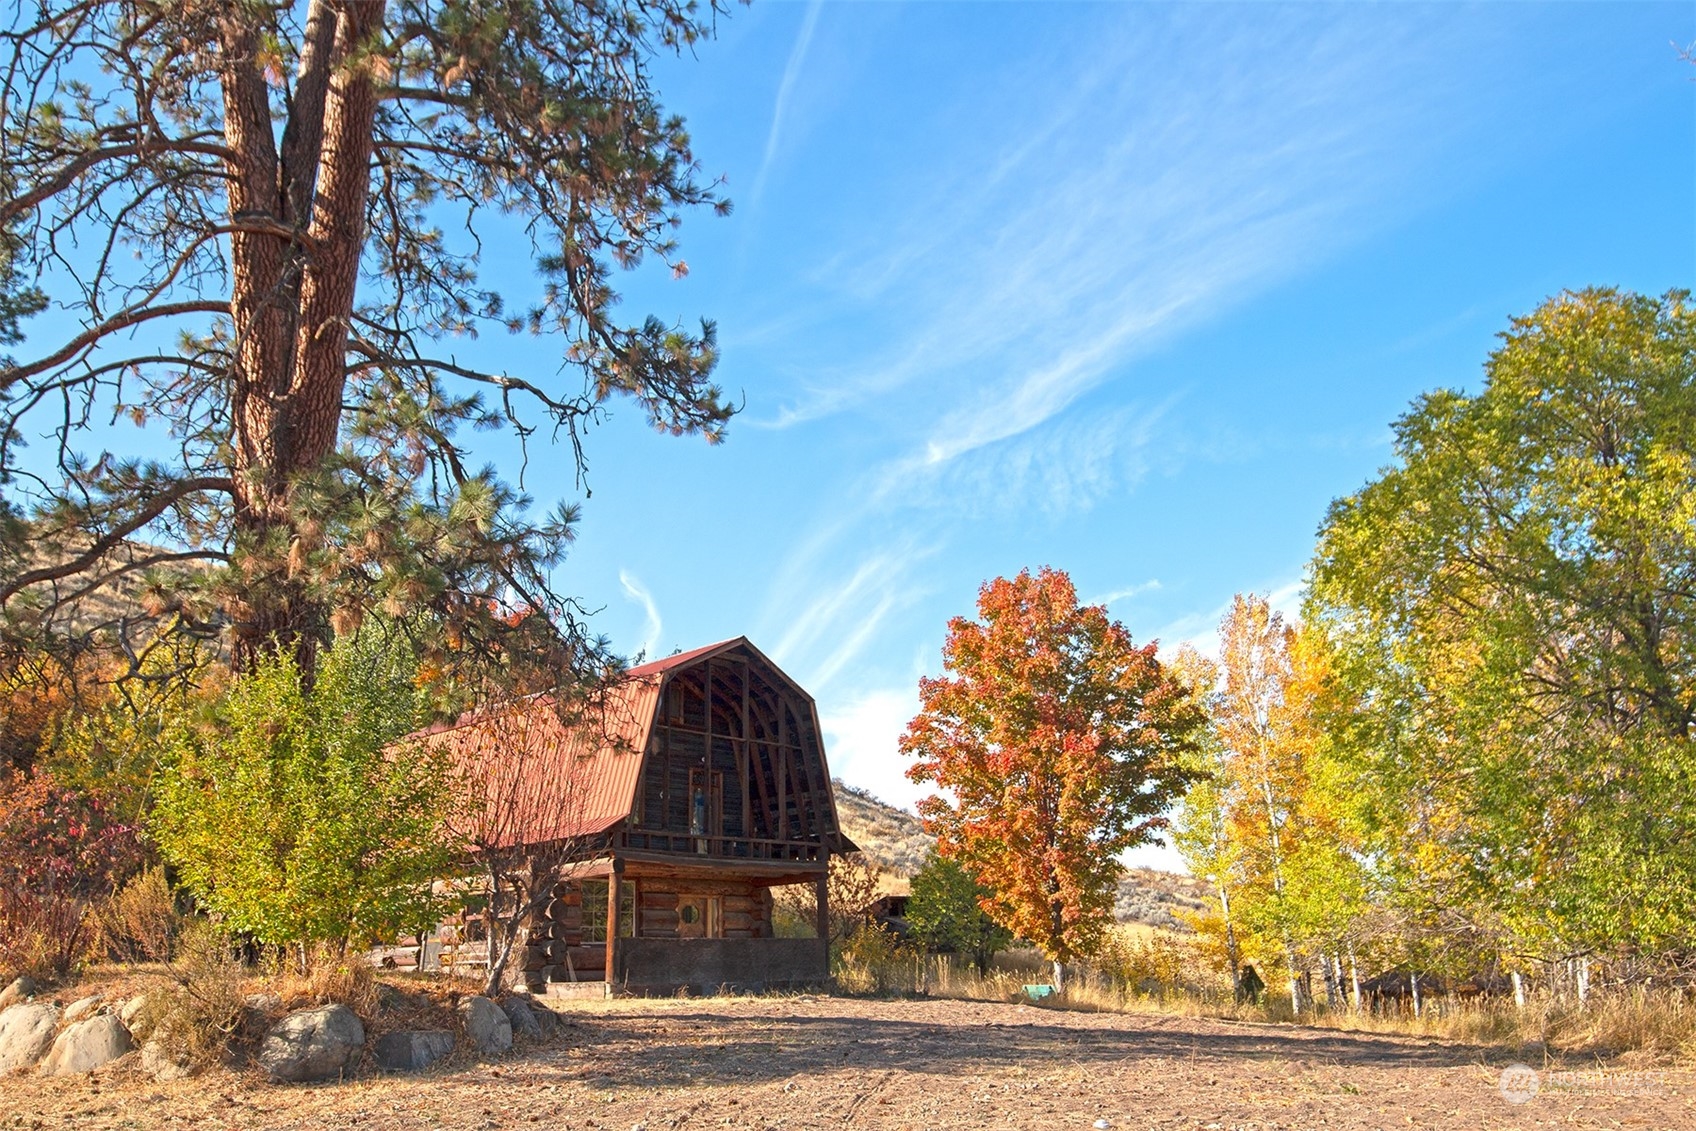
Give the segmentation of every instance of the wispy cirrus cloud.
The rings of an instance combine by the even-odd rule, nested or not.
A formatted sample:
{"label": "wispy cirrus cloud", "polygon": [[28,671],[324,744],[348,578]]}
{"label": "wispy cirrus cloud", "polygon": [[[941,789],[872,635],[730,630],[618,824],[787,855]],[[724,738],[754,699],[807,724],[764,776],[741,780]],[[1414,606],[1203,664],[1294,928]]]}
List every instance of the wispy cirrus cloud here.
{"label": "wispy cirrus cloud", "polygon": [[1152,591],[1157,591],[1162,588],[1161,583],[1157,578],[1113,590],[1091,600],[1087,603],[1107,606]]}
{"label": "wispy cirrus cloud", "polygon": [[[1312,265],[1382,219],[1369,208],[1422,143],[1407,127],[1418,115],[1401,90],[1372,76],[1398,65],[1383,39],[1383,25],[1296,16],[1248,31],[1221,13],[1187,11],[1151,30],[1123,20],[1092,51],[1093,62],[1062,89],[1033,89],[1005,108],[989,93],[982,117],[1003,144],[980,144],[964,129],[958,154],[938,154],[936,183],[902,212],[904,227],[849,239],[817,270],[817,281],[833,303],[864,308],[883,344],[844,364],[826,357],[792,399],[753,425],[789,429],[855,409],[875,416],[897,405],[909,448],[897,462],[900,476],[933,469],[1043,426],[1103,384],[1125,378],[1128,365],[1255,291]],[[1177,51],[1178,41],[1214,43],[1210,52]],[[1002,84],[1023,91],[1020,74]]]}
{"label": "wispy cirrus cloud", "polygon": [[749,211],[756,209],[763,197],[771,169],[778,156],[795,88],[801,77],[823,6],[822,0],[810,0],[790,52],[773,105],[772,116],[760,165],[752,184],[749,196]]}
{"label": "wispy cirrus cloud", "polygon": [[644,612],[643,638],[640,650],[645,657],[652,659],[660,642],[663,624],[657,603],[650,592],[634,574],[622,568],[618,576],[620,585],[627,597],[641,606]]}

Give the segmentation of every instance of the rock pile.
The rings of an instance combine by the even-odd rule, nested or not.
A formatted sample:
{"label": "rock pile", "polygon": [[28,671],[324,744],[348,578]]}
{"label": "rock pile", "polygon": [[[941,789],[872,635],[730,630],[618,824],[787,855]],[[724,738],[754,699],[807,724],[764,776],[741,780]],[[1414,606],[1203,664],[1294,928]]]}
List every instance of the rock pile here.
{"label": "rock pile", "polygon": [[[191,1070],[150,1031],[158,1015],[146,995],[108,1001],[98,994],[83,997],[65,1006],[40,998],[40,988],[27,978],[19,978],[0,992],[0,1076],[32,1069],[44,1075],[82,1075],[104,1068],[127,1057],[143,1074],[162,1080],[185,1076]],[[292,1011],[271,1025],[258,1052],[258,1064],[273,1082],[335,1081],[355,1075],[370,1050],[369,1065],[382,1072],[417,1072],[437,1064],[452,1053],[462,1036],[441,1028],[389,1032],[368,1043],[366,1027],[347,1006],[335,1004]],[[499,1055],[511,1049],[515,1033],[528,1040],[542,1040],[556,1032],[559,1021],[552,1011],[521,996],[497,1002],[481,995],[463,998],[457,1007],[464,1041],[482,1055]],[[262,1014],[281,1007],[280,1000],[249,1001],[249,1008]],[[397,1008],[417,1003],[397,991],[384,1004]]]}

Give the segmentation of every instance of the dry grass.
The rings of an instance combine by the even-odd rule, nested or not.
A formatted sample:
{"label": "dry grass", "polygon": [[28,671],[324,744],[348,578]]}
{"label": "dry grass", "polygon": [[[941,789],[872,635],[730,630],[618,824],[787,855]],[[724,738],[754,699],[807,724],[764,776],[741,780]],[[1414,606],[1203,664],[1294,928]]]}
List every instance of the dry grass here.
{"label": "dry grass", "polygon": [[[1151,1014],[1305,1026],[1356,1033],[1428,1038],[1502,1050],[1539,1062],[1591,1057],[1645,1064],[1696,1063],[1696,1006],[1677,990],[1636,988],[1592,994],[1582,1007],[1572,997],[1532,996],[1522,1008],[1510,998],[1461,999],[1442,997],[1427,1000],[1419,1014],[1393,1005],[1372,1012],[1322,1006],[1294,1015],[1286,999],[1270,996],[1257,1005],[1236,1004],[1224,974],[1206,974],[1183,937],[1159,931],[1125,930],[1117,941],[1112,969],[1081,969],[1074,974],[1063,997],[1034,1001],[1043,1008],[1091,1012]],[[840,992],[889,997],[925,996],[965,1000],[1006,1002],[1024,999],[1023,986],[1048,982],[1048,966],[1034,950],[1002,953],[986,977],[954,957],[925,955],[867,931],[842,949],[835,969]]]}

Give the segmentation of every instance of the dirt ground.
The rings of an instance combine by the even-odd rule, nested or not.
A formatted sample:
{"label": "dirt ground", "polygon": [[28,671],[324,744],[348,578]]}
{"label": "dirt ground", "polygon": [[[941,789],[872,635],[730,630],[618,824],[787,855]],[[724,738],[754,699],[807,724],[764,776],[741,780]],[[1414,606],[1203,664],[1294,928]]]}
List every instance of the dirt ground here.
{"label": "dirt ground", "polygon": [[163,1085],[126,1075],[121,1068],[92,1080],[0,1079],[0,1128],[184,1128],[250,1131],[278,1128],[358,1128],[364,1131],[546,1127],[574,1131],[657,1131],[726,1129],[1089,1129],[1221,1131],[1443,1129],[1623,1128],[1696,1131],[1696,1072],[1568,1064],[1561,1073],[1541,1066],[1540,1092],[1522,1104],[1509,1103],[1498,1086],[1508,1058],[1499,1052],[1426,1041],[1156,1015],[1097,1014],[960,1001],[884,1001],[803,997],[562,1003],[562,1038],[492,1062],[466,1062],[413,1077],[365,1077],[340,1085],[270,1086],[252,1074],[221,1072]]}

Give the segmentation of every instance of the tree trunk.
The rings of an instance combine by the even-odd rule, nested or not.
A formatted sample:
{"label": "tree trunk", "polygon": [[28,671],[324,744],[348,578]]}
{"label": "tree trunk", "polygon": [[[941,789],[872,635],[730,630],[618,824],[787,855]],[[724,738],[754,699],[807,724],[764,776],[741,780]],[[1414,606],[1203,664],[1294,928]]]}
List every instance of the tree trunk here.
{"label": "tree trunk", "polygon": [[1288,989],[1293,1012],[1299,1015],[1303,1008],[1303,1003],[1296,955],[1291,944],[1286,942],[1284,946],[1288,978]]}
{"label": "tree trunk", "polygon": [[1510,973],[1516,1008],[1523,1010],[1526,1003],[1526,998],[1523,978],[1521,973],[1516,970]]}
{"label": "tree trunk", "polygon": [[1065,991],[1065,964],[1062,960],[1057,958],[1052,961],[1052,982],[1056,996],[1063,996]]}
{"label": "tree trunk", "polygon": [[1352,993],[1352,1008],[1355,1013],[1360,1013],[1362,1006],[1362,998],[1360,980],[1356,958],[1352,942],[1348,946],[1350,974]]}
{"label": "tree trunk", "polygon": [[1412,1004],[1415,1018],[1420,1018],[1422,1011],[1422,1003],[1419,988],[1419,975],[1413,971],[1410,975],[1410,987]]}
{"label": "tree trunk", "polygon": [[263,52],[256,29],[233,8],[220,27],[226,133],[231,150],[228,200],[232,221],[247,228],[231,234],[231,314],[234,327],[231,397],[235,538],[245,569],[225,607],[233,626],[233,659],[239,671],[271,652],[291,654],[309,681],[327,620],[300,576],[298,523],[292,492],[300,477],[320,467],[337,446],[346,376],[346,351],[363,247],[376,98],[369,72],[353,59],[383,23],[384,0],[337,6],[315,0],[309,12],[305,48],[280,156],[275,143]]}

